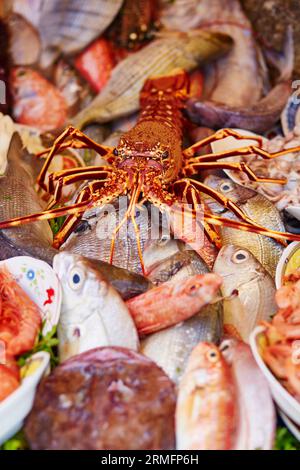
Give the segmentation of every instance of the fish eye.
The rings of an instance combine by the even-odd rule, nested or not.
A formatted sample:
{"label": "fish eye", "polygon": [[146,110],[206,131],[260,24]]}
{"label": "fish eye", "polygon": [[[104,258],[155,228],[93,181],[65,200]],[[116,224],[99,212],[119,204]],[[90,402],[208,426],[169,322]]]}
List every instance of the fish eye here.
{"label": "fish eye", "polygon": [[117,156],[119,155],[119,152],[117,148],[114,148],[113,153],[116,157]]}
{"label": "fish eye", "polygon": [[225,193],[231,191],[233,189],[231,183],[229,182],[224,182],[226,183],[222,183],[220,187],[220,190]]}
{"label": "fish eye", "polygon": [[207,358],[210,362],[214,363],[218,361],[219,356],[217,352],[218,351],[212,350],[207,353]]}
{"label": "fish eye", "polygon": [[249,258],[249,255],[247,251],[243,250],[239,250],[235,252],[232,257],[232,261],[237,264],[243,263],[245,261]]}
{"label": "fish eye", "polygon": [[83,271],[81,269],[77,268],[72,268],[69,274],[69,285],[72,290],[79,290],[82,286],[85,280],[85,275]]}

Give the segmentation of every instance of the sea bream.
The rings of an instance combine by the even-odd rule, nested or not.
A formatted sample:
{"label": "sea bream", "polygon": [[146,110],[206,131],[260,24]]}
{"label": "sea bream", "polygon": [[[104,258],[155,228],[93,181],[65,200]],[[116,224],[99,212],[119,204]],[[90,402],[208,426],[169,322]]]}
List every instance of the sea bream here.
{"label": "sea bream", "polygon": [[138,335],[133,321],[124,302],[117,292],[97,269],[85,263],[82,257],[66,252],[62,252],[54,257],[53,267],[61,283],[63,294],[61,315],[58,330],[60,359],[63,361],[72,356],[96,347],[109,346],[120,346],[136,350],[138,349]]}
{"label": "sea bream", "polygon": [[[205,180],[205,184],[217,191],[227,198],[236,203],[243,212],[256,223],[273,230],[284,232],[285,228],[279,212],[275,205],[264,196],[258,193],[254,190],[235,183],[229,179],[220,177],[213,175],[209,175]],[[270,274],[273,277],[275,277],[276,268],[283,251],[284,247],[279,243],[273,239],[257,234],[234,229],[227,227],[221,227],[220,233],[223,244],[233,244],[250,251]],[[206,198],[205,201],[212,212],[217,215],[232,219],[237,220],[237,217],[210,198]]]}
{"label": "sea bream", "polygon": [[254,256],[249,251],[244,248],[232,245],[225,245],[220,251],[214,266],[214,272],[223,278],[221,289],[224,300],[224,331],[248,343],[250,333],[260,321],[268,321],[276,313],[277,307],[275,301],[275,284],[273,279]]}

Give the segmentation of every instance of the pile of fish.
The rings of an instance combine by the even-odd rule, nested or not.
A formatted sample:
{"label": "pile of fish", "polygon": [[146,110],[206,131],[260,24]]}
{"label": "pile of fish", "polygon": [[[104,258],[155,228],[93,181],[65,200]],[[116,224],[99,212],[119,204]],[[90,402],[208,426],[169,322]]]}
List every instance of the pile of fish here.
{"label": "pile of fish", "polygon": [[[264,327],[264,339],[260,344],[260,356],[275,380],[300,403],[300,256],[287,274],[288,245],[262,235],[221,225],[217,230],[215,247],[206,236],[200,249],[165,234],[163,215],[156,222],[156,237],[149,225],[150,203],[135,206],[140,233],[138,246],[134,218],[127,221],[126,230],[115,231],[116,219],[123,212],[119,202],[89,208],[59,249],[52,247],[54,237],[65,222],[62,216],[0,230],[0,261],[23,255],[47,262],[58,280],[60,303],[52,334],[44,332],[39,308],[6,267],[0,269],[0,422],[8,399],[24,385],[21,364],[38,351],[50,353],[52,369],[39,383],[31,411],[27,415],[23,429],[30,449],[150,450],[268,450],[273,449],[278,419],[275,396],[250,347],[254,328]],[[171,74],[176,69],[183,69],[190,75],[191,87],[184,113],[187,122],[185,140],[190,145],[222,128],[238,129],[251,145],[261,136],[264,150],[285,155],[267,160],[257,155],[227,157],[226,162],[247,164],[258,177],[286,180],[285,184],[251,181],[243,173],[232,170],[205,170],[196,178],[229,200],[253,222],[276,232],[300,233],[300,152],[289,153],[289,149],[300,145],[300,107],[290,82],[299,72],[300,29],[293,15],[299,9],[292,1],[262,1],[263,16],[253,0],[98,0],[80,1],[10,0],[0,7],[0,83],[5,84],[5,100],[0,86],[0,184],[0,222],[46,210],[53,202],[35,182],[54,140],[70,124],[103,146],[117,146],[121,135],[136,125],[141,91],[148,77]],[[95,151],[76,144],[56,154],[47,173],[93,165],[109,169],[110,161]],[[228,203],[223,206],[203,192],[200,200],[213,216],[239,221]],[[206,146],[201,152],[212,154],[248,145],[230,137]],[[62,204],[73,204],[88,180],[62,188]],[[52,286],[47,292],[46,305],[52,303]],[[39,292],[39,280],[32,280],[32,288]],[[1,362],[1,346],[5,349],[5,362]],[[125,193],[124,204],[130,203],[130,195]],[[112,257],[111,241],[116,234]],[[281,16],[273,23],[278,10]]]}

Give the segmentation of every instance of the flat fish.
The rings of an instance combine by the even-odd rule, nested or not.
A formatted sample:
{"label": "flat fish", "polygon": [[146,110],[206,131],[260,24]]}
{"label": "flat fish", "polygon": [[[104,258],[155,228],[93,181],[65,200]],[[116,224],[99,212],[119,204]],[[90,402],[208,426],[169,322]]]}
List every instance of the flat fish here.
{"label": "flat fish", "polygon": [[[262,195],[253,190],[235,183],[228,179],[211,175],[205,179],[205,183],[237,204],[245,213],[249,217],[254,221],[267,228],[278,231],[284,231],[285,228],[279,212],[275,205]],[[226,227],[221,227],[220,232],[223,244],[233,244],[244,248],[250,251],[270,274],[274,278],[278,262],[282,254],[284,247],[273,239],[257,234],[234,229]],[[236,216],[211,200],[207,202],[209,208],[213,213],[218,214],[230,219],[238,220]]]}
{"label": "flat fish", "polygon": [[[28,215],[36,212],[40,212],[43,208],[38,196],[34,190],[34,182],[30,168],[23,160],[23,151],[21,139],[17,133],[13,133],[7,156],[7,167],[4,175],[0,177],[0,220],[5,220],[16,217]],[[58,252],[51,246],[53,239],[52,232],[47,221],[39,221],[27,224],[0,231],[0,260],[15,256],[27,255],[40,259],[52,264],[53,256]]]}
{"label": "flat fish", "polygon": [[[141,352],[158,364],[177,385],[186,368],[187,361],[192,350],[200,341],[219,343],[223,330],[223,305],[221,301],[206,306],[195,316],[179,324],[150,335],[141,341]],[[157,284],[173,279],[177,279],[178,283],[189,276],[208,273],[209,269],[199,256],[194,251],[185,249],[183,243],[171,239],[167,241],[159,240],[150,242],[144,252],[144,263],[147,277]]]}
{"label": "flat fish", "polygon": [[191,36],[187,35],[176,37],[157,39],[142,49],[123,60],[114,68],[107,84],[100,94],[96,97],[88,107],[72,118],[71,123],[76,127],[80,128],[91,122],[97,122],[101,123],[108,122],[133,113],[139,109],[139,102],[140,92],[145,81],[149,76],[166,75],[175,69],[180,68],[191,71],[201,64],[228,52],[233,44],[230,37],[223,34],[202,31]]}
{"label": "flat fish", "polygon": [[276,313],[277,309],[275,298],[275,294],[276,290],[274,281],[268,273],[254,256],[249,251],[244,248],[232,245],[224,245],[221,249],[215,262],[214,271],[223,278],[221,289],[224,300],[224,331],[248,343],[250,334],[258,323],[262,321],[269,321],[272,316]]}

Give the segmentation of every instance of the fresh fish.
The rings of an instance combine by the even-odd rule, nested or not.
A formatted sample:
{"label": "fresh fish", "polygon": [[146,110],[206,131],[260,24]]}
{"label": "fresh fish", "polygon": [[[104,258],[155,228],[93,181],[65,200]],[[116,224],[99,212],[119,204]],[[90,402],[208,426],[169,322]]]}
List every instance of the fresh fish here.
{"label": "fresh fish", "polygon": [[[7,167],[4,176],[0,176],[0,220],[26,215],[43,210],[41,203],[34,189],[34,183],[30,167],[23,161],[23,151],[21,139],[16,132],[12,137],[7,156]],[[0,233],[0,259],[6,259],[10,257],[24,255],[32,256],[52,264],[53,256],[58,252],[51,247],[53,239],[52,232],[47,221],[38,221],[29,225],[27,224],[9,229],[2,230]]]}
{"label": "fresh fish", "polygon": [[275,293],[276,291],[274,281],[268,273],[254,256],[249,251],[244,248],[232,245],[224,245],[220,251],[214,266],[214,272],[223,278],[223,283],[221,289],[224,298],[224,331],[248,343],[250,333],[260,321],[267,321],[276,313]]}
{"label": "fresh fish", "polygon": [[[86,265],[87,269],[89,268],[99,271],[112,286],[119,293],[123,300],[127,300],[143,293],[152,288],[153,286],[150,280],[142,276],[102,261],[80,257],[82,263]],[[79,255],[74,255],[74,260],[79,259]],[[71,253],[69,253],[70,257]]]}
{"label": "fresh fish", "polygon": [[188,31],[192,28],[202,28],[213,31],[217,31],[227,34],[233,38],[234,46],[227,56],[219,60],[213,65],[208,67],[206,72],[205,89],[205,99],[232,107],[250,107],[259,100],[263,94],[266,71],[265,65],[258,52],[251,25],[243,11],[238,0],[178,0],[167,7],[162,13],[161,22],[169,29]]}
{"label": "fresh fish", "polygon": [[263,133],[272,128],[279,119],[288,99],[290,95],[291,85],[289,80],[278,84],[264,97],[250,107],[233,107],[225,105],[221,105],[212,101],[205,101],[197,99],[192,99],[188,101],[187,107],[187,111],[190,118],[195,123],[217,129],[222,128],[239,128],[259,133]]}
{"label": "fresh fish", "polygon": [[244,343],[235,339],[225,339],[220,346],[220,350],[231,368],[237,389],[237,397],[239,412],[239,422],[237,436],[237,440],[234,447],[235,450],[272,450],[273,446],[276,426],[276,414],[272,398],[268,384],[263,374],[260,370],[252,354],[250,347]]}
{"label": "fresh fish", "polygon": [[[73,253],[82,255],[86,257],[108,262],[110,262],[110,256],[111,242],[113,231],[122,219],[128,206],[128,202],[127,197],[120,197],[115,204],[107,205],[85,213],[83,218],[75,230],[66,241],[62,248]],[[116,238],[113,260],[113,264],[118,267],[140,274],[142,273],[136,240],[136,236],[131,219],[126,226],[126,223],[119,232]],[[146,208],[140,208],[136,213],[136,220],[140,228],[141,242],[142,251],[148,235],[148,224],[149,224],[148,212]]]}
{"label": "fresh fish", "polygon": [[63,126],[67,117],[67,106],[64,98],[57,88],[47,80],[39,73],[32,69],[21,67],[14,67],[11,72],[10,80],[12,88],[13,100],[13,114],[16,121],[23,124],[34,127],[42,131],[49,131]]}
{"label": "fresh fish", "polygon": [[58,330],[60,359],[64,361],[70,357],[93,348],[105,346],[120,346],[136,350],[138,346],[138,338],[136,329],[126,306],[118,293],[107,281],[102,274],[91,265],[86,263],[80,256],[75,256],[66,252],[62,252],[54,257],[53,267],[61,283],[63,292],[62,307]]}
{"label": "fresh fish", "polygon": [[[272,202],[262,195],[253,190],[237,184],[226,178],[222,178],[212,175],[205,179],[206,184],[237,204],[242,209],[244,213],[254,221],[268,228],[279,231],[284,231],[285,228],[279,212]],[[269,273],[273,277],[275,277],[276,268],[283,251],[284,247],[274,240],[257,234],[246,232],[225,227],[221,227],[220,231],[223,244],[233,244],[250,251]],[[237,219],[234,215],[216,203],[211,200],[206,200],[208,206],[213,213],[218,214],[231,219]]]}
{"label": "fresh fish", "polygon": [[109,79],[114,66],[114,60],[112,46],[106,39],[100,38],[95,41],[85,50],[77,56],[74,62],[75,66],[81,74],[88,82],[92,87],[95,92],[99,93],[104,87]]}
{"label": "fresh fish", "polygon": [[176,324],[193,316],[202,308],[214,300],[222,282],[220,276],[211,273],[189,277],[180,282],[173,280],[167,282],[127,301],[126,303],[133,318],[140,336],[155,332]]}
{"label": "fresh fish", "polygon": [[44,67],[50,66],[61,53],[68,54],[72,54],[82,50],[86,46],[94,39],[102,34],[116,16],[124,0],[91,0],[84,2],[80,0],[53,0],[49,1],[39,0],[14,0],[14,10],[27,18],[39,31],[41,38],[43,51],[40,63]]}
{"label": "fresh fish", "polygon": [[236,394],[233,377],[229,366],[216,346],[210,343],[202,342],[195,347],[189,359],[186,371],[180,383],[176,411],[176,438],[178,450],[229,450],[233,447],[235,439],[237,420]]}
{"label": "fresh fish", "polygon": [[[193,348],[201,341],[219,343],[222,334],[223,314],[222,300],[208,305],[202,308],[198,315],[178,324],[147,336],[141,343],[141,352],[158,364],[176,384],[179,381],[185,369],[188,358]],[[156,285],[171,279],[181,282],[188,277],[198,274],[204,274],[209,272],[208,267],[194,251],[185,249],[183,243],[170,239],[166,241],[160,239],[149,242],[144,251],[144,257],[145,273]]]}
{"label": "fresh fish", "polygon": [[129,56],[118,64],[114,69],[106,86],[87,108],[73,118],[72,122],[75,127],[82,127],[90,122],[95,121],[100,123],[108,122],[120,117],[133,113],[139,109],[139,95],[145,81],[149,76],[153,76],[170,73],[176,68],[182,68],[188,71],[194,70],[197,66],[222,55],[230,50],[232,43],[231,38],[223,34],[201,31],[191,35],[187,34],[155,40],[141,50]]}

